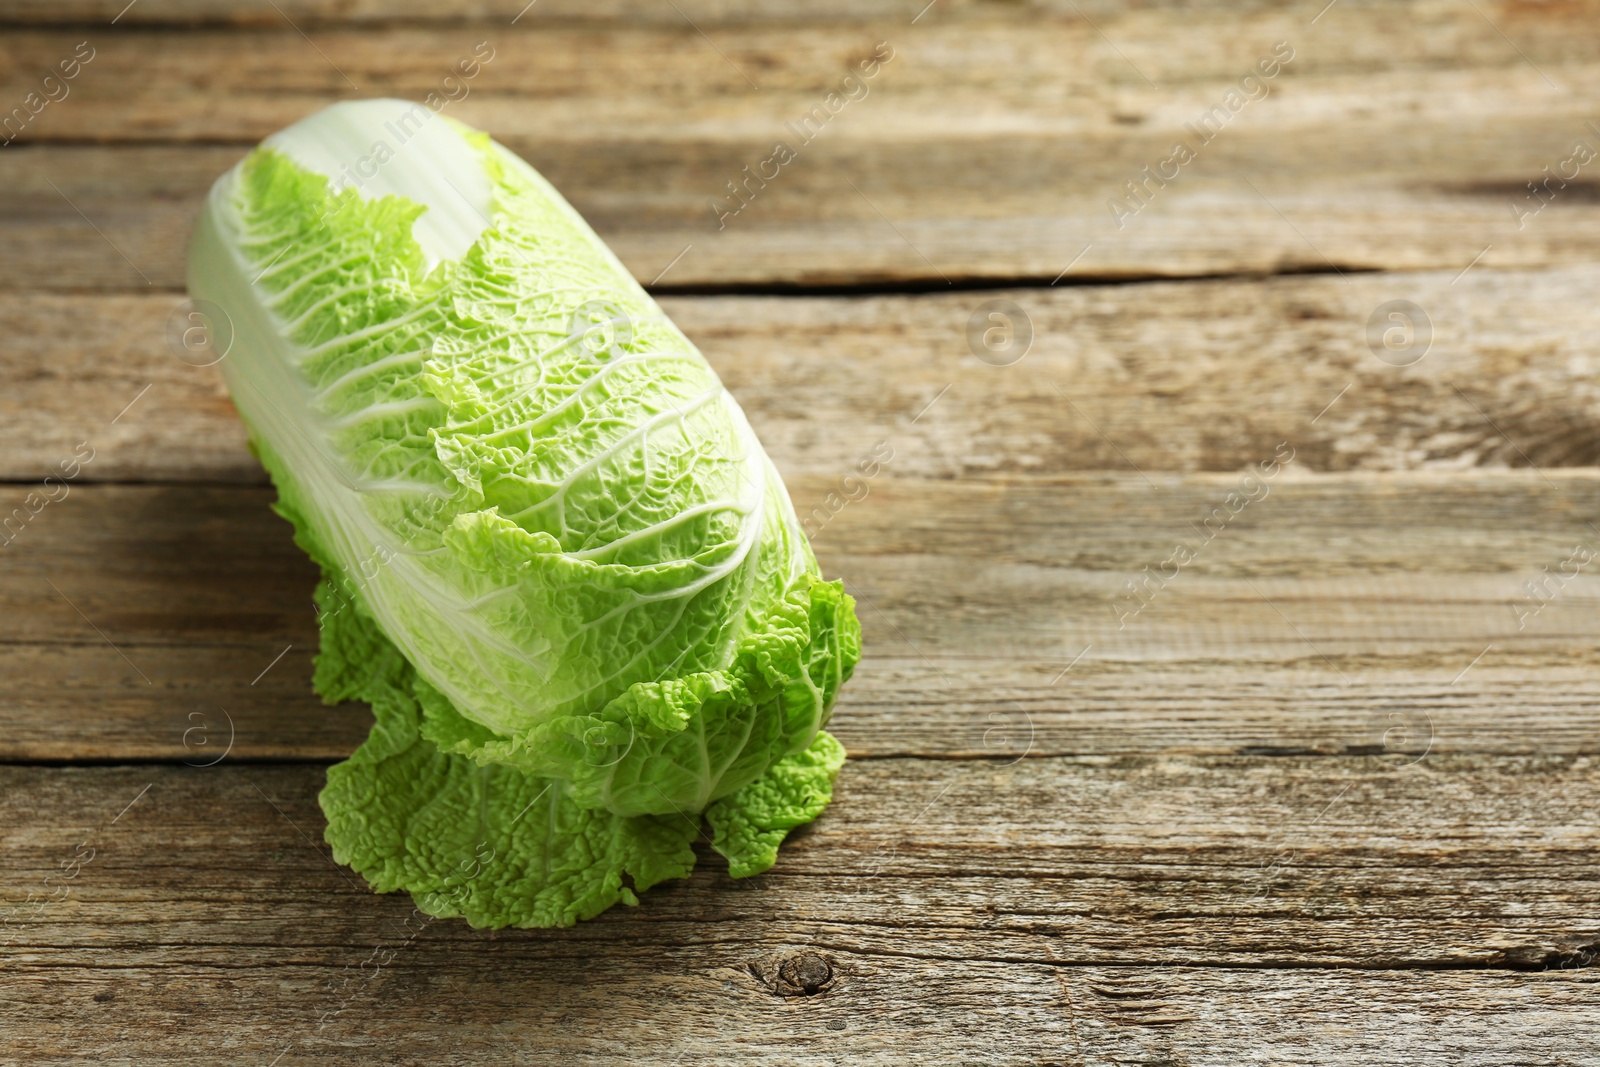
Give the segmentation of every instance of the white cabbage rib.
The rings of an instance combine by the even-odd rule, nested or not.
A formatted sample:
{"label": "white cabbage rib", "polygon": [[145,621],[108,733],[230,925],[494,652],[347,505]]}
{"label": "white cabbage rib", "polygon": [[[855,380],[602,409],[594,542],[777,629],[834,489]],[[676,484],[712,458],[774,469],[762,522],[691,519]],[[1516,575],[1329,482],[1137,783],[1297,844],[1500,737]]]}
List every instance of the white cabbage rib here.
{"label": "white cabbage rib", "polygon": [[[736,494],[695,500],[599,543],[561,552],[575,566],[615,567],[618,555],[725,514],[737,523],[737,535],[706,558],[664,559],[643,568],[677,565],[685,576],[669,588],[607,588],[617,571],[593,579],[601,610],[559,626],[529,624],[541,608],[539,588],[525,588],[515,569],[473,567],[436,539],[417,544],[394,517],[442,500],[458,503],[471,484],[455,482],[442,452],[437,482],[382,475],[350,454],[352,433],[436,431],[449,416],[449,404],[419,391],[339,411],[332,398],[348,387],[451,359],[426,338],[383,355],[374,347],[401,328],[430,323],[449,309],[435,296],[394,317],[302,344],[294,336],[335,310],[404,284],[383,277],[348,285],[336,280],[356,255],[321,267],[319,256],[337,253],[338,239],[307,250],[280,249],[268,264],[264,253],[284,238],[252,232],[240,206],[242,163],[213,187],[190,256],[190,291],[223,307],[233,320],[233,345],[221,366],[244,420],[277,463],[274,477],[293,480],[293,498],[316,502],[310,521],[321,547],[358,588],[360,601],[421,674],[466,716],[497,732],[515,733],[609,693],[660,648],[670,648],[692,598],[726,580],[747,600],[756,580],[755,558],[771,515],[788,526],[786,580],[799,581],[811,563],[787,495],[742,413],[686,339],[658,314],[639,314],[632,324],[655,329],[641,351],[624,353],[544,409],[481,435],[482,444],[535,435],[645,363],[684,361],[713,384],[698,395],[679,399],[569,467],[555,490],[522,508],[485,517],[538,533],[540,513],[554,511],[562,536],[569,532],[569,494],[637,450],[648,476],[653,433],[673,426],[688,439],[691,417],[711,417],[727,436],[714,460],[737,475]],[[433,119],[359,190],[362,197],[401,196],[427,208],[411,231],[429,264],[451,269],[493,227],[521,225],[496,199],[483,151],[445,120]],[[307,170],[337,178],[354,146],[368,146],[415,106],[396,101],[366,101],[329,109],[265,142]],[[674,613],[581,684],[560,677],[571,646],[640,607],[678,601]],[[654,308],[623,267],[539,176],[508,151],[491,146],[501,168],[528,196],[546,195],[554,210],[592,239],[592,252],[620,301]],[[517,407],[519,384],[503,380],[517,370],[570,356],[573,338],[567,338],[507,367],[469,358],[461,371],[480,388],[492,386],[483,415],[491,424]],[[716,637],[716,650],[700,668],[725,667],[734,655],[737,626]],[[312,381],[313,365],[335,354],[355,359],[321,384]],[[557,299],[554,285],[533,293],[506,293],[512,314],[530,298]],[[559,258],[539,265],[546,279],[564,266]],[[565,285],[569,299],[594,294],[590,287]],[[558,647],[551,634],[564,629],[569,640]],[[546,325],[525,332],[561,336]],[[672,663],[689,657],[687,643]]]}

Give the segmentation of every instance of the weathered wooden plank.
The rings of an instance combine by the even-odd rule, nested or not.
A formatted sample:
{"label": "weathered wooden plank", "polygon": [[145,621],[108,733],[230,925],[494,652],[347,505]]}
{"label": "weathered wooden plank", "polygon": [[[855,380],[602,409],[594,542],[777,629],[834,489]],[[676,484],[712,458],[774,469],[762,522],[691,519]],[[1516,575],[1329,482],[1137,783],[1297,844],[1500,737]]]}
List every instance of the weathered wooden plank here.
{"label": "weathered wooden plank", "polygon": [[[491,130],[545,171],[644,280],[652,280],[690,244],[662,284],[771,286],[1054,278],[1072,262],[1074,275],[1110,278],[1339,269],[1460,269],[1482,253],[1482,265],[1523,266],[1586,261],[1600,234],[1600,209],[1574,143],[1600,144],[1593,122],[1600,39],[1583,31],[1598,10],[1590,3],[1523,8],[1503,23],[1515,45],[1469,5],[1345,5],[1309,30],[1304,15],[1286,10],[1134,11],[1092,25],[1072,10],[1017,20],[992,13],[802,26],[738,22],[716,30],[716,49],[690,25],[590,26],[566,23],[480,28],[328,29],[313,49],[298,32],[141,32],[107,38],[61,102],[47,105],[0,158],[0,217],[17,253],[0,271],[6,285],[89,288],[179,284],[185,235],[204,187],[241,149],[26,148],[25,140],[252,141],[337,97],[385,93],[424,97],[481,38],[497,51],[450,114]],[[880,40],[896,50],[862,99],[847,105],[730,219],[707,205],[782,140]],[[1210,140],[1187,131],[1284,39],[1296,57]],[[81,33],[18,31],[4,99],[25,100],[51,55],[71,56]],[[1186,138],[1197,158],[1147,189],[1148,206],[1117,219],[1109,205]],[[1539,214],[1528,187],[1548,167],[1565,170]]]}
{"label": "weathered wooden plank", "polygon": [[[898,1064],[935,1054],[942,1063],[1107,1065],[1148,1062],[1224,1067],[1249,1062],[1431,1067],[1442,1062],[1471,1067],[1593,1066],[1596,1041],[1593,976],[1585,971],[1547,973],[1303,971],[1101,967],[1057,968],[1000,961],[948,961],[815,950],[805,941],[779,947],[712,944],[637,952],[624,946],[573,969],[518,955],[516,943],[495,943],[487,957],[421,962],[409,948],[371,978],[359,967],[381,937],[372,937],[325,963],[287,962],[267,968],[133,965],[96,970],[68,951],[59,965],[29,965],[0,975],[7,996],[0,1015],[12,1048],[40,1063],[82,1054],[119,1067],[194,1062],[196,1052],[283,1067],[361,1060],[400,1064],[536,1063],[730,1065]],[[831,983],[816,996],[785,996],[740,965],[747,958],[769,967],[824,957]]]}
{"label": "weathered wooden plank", "polygon": [[[1068,965],[1537,969],[1582,963],[1600,941],[1600,881],[1593,866],[1600,774],[1592,757],[1431,756],[1414,763],[1390,758],[1138,757],[986,761],[874,760],[848,764],[828,813],[789,843],[776,869],[736,883],[709,853],[692,878],[653,889],[637,909],[617,909],[568,931],[504,931],[491,938],[458,922],[434,923],[411,951],[488,962],[497,941],[520,945],[519,955],[567,970],[616,953],[717,943],[738,953],[803,940],[851,954]],[[0,768],[6,806],[4,926],[13,965],[37,966],[94,952],[100,966],[337,965],[350,943],[403,930],[408,899],[374,896],[327,856],[316,798],[324,773],[316,766],[228,767]],[[24,904],[29,889],[54,899],[37,908]]]}
{"label": "weathered wooden plank", "polygon": [[[683,24],[687,13],[700,26],[770,22],[798,24],[898,19],[905,22],[920,14],[919,25],[930,17],[920,5],[899,0],[825,0],[801,5],[790,0],[694,0],[679,13],[647,0],[538,0],[537,7],[520,0],[449,0],[425,3],[415,0],[241,0],[143,0],[131,6],[112,0],[67,0],[50,5],[41,0],[11,0],[0,23],[20,27],[110,23],[130,27],[243,26],[253,28],[282,28],[286,20],[320,29],[349,24],[368,27],[390,24],[483,22],[502,25],[525,21],[616,21],[631,24]],[[1135,0],[1033,0],[1025,10],[1031,15],[1087,15],[1097,20],[1153,11],[1242,15],[1280,11],[1282,6],[1266,0]],[[935,9],[940,19],[982,17],[1015,10],[1001,0],[942,0]],[[1581,15],[1581,6],[1556,9],[1575,23]],[[1512,19],[1529,14],[1512,8]],[[1379,0],[1390,8],[1397,6],[1392,0]],[[1549,12],[1530,13],[1547,20]]]}
{"label": "weathered wooden plank", "polygon": [[[314,48],[286,22],[241,33],[223,29],[12,29],[0,78],[8,100],[33,91],[57,54],[71,58],[89,33],[81,70],[18,136],[17,140],[258,140],[320,100],[389,92],[422,98],[481,40],[488,43],[447,108],[504,113],[503,135],[652,142],[690,129],[713,141],[780,135],[782,121],[809,110],[882,41],[890,42],[865,100],[847,104],[832,132],[849,130],[846,117],[891,128],[883,108],[902,111],[941,98],[949,104],[938,128],[957,135],[1022,133],[1151,135],[1141,127],[1159,123],[1173,131],[1218,99],[1284,40],[1265,88],[1234,115],[1281,122],[1316,118],[1308,104],[1340,103],[1332,118],[1356,121],[1376,101],[1436,119],[1458,116],[1475,104],[1492,104],[1489,122],[1516,112],[1584,115],[1582,82],[1553,87],[1538,77],[1580,73],[1600,61],[1600,39],[1590,32],[1596,0],[1520,10],[1502,24],[1516,34],[1520,56],[1489,20],[1451,4],[1381,0],[1346,6],[1309,31],[1304,12],[1275,5],[1145,3],[1088,21],[1076,5],[1021,13],[998,5],[939,5],[915,25],[873,4],[840,21],[809,7],[791,7],[776,27],[738,12],[720,30],[715,49],[695,29],[682,12],[647,4],[624,26],[549,18],[540,5],[518,26],[488,20],[447,26],[325,27]],[[1415,32],[1375,55],[1369,42],[1403,15]],[[925,113],[914,128],[898,128],[896,140],[915,140],[936,128]],[[540,112],[512,115],[511,98],[547,100]],[[980,95],[987,107],[963,114],[955,105]],[[663,120],[658,129],[640,129],[633,121],[646,115]],[[236,116],[219,107],[219,100],[245,105]],[[150,105],[172,96],[162,115]],[[680,98],[691,111],[672,114]]]}
{"label": "weathered wooden plank", "polygon": [[[85,442],[96,458],[0,552],[0,760],[159,761],[158,766],[0,767],[0,1062],[457,1062],[872,1063],[924,1058],[966,1063],[1600,1063],[1594,1013],[1597,595],[1588,578],[1550,579],[1599,533],[1594,465],[1595,205],[1586,175],[1518,229],[1512,210],[1541,168],[1567,158],[1597,112],[1595,5],[1344,4],[1320,17],[1253,4],[1041,6],[1023,20],[984,5],[816,7],[724,0],[686,6],[545,0],[513,29],[439,21],[517,14],[488,0],[452,6],[142,0],[118,23],[231,22],[266,33],[9,31],[0,47],[0,95],[19,101],[55,48],[90,36],[102,50],[64,100],[0,155],[0,284],[1,358],[0,479],[37,479]],[[750,410],[813,526],[824,565],[860,596],[868,654],[835,723],[854,756],[834,806],[764,878],[736,884],[709,855],[695,877],[573,931],[479,934],[453,922],[410,926],[408,902],[363,893],[322,854],[318,767],[237,764],[342,757],[366,730],[365,708],[321,708],[308,692],[311,570],[273,517],[216,373],[179,364],[159,344],[199,195],[251,140],[340,95],[425,94],[472,41],[493,38],[498,55],[453,114],[494,130],[564,187],[642,279],[670,286],[940,285],[951,279],[1048,280],[1087,244],[1072,274],[1102,278],[1364,268],[1434,268],[1435,274],[854,299],[670,298],[667,303]],[[873,89],[721,232],[705,202],[881,38],[899,51]],[[1297,59],[1152,205],[1113,229],[1105,202],[1280,37]],[[1437,332],[1426,360],[1396,369],[1368,349],[1368,319],[1389,299],[1416,300]],[[969,318],[992,298],[1023,305],[1037,336],[1022,363],[989,367],[967,344]],[[1296,461],[1213,539],[1194,527],[1242,487],[1237,470],[1272,457],[1286,442]],[[23,2],[5,20],[112,18],[93,1]],[[1200,547],[1178,575],[1117,594],[1181,540]],[[858,501],[844,475],[881,441],[896,455]],[[1,516],[31,489],[0,488]]]}
{"label": "weathered wooden plank", "polygon": [[[1208,542],[1192,528],[1237,488],[1238,476],[1138,477],[972,484],[881,477],[819,530],[816,544],[827,574],[844,577],[859,600],[867,653],[836,714],[835,729],[855,756],[1013,757],[1063,753],[1595,753],[1600,701],[1600,591],[1576,547],[1600,545],[1590,519],[1600,501],[1600,473],[1522,471],[1295,479],[1285,472]],[[206,763],[233,737],[232,759],[345,756],[370,721],[362,707],[323,708],[309,692],[314,571],[267,508],[271,490],[188,486],[79,486],[35,516],[3,551],[7,580],[0,584],[0,674],[13,680],[0,702],[0,756],[9,759],[159,759]],[[1197,547],[1196,558],[1169,581],[1130,595],[1125,584],[1168,559],[1179,540]],[[797,501],[824,501],[832,481],[790,478]]]}
{"label": "weathered wooden plank", "polygon": [[[1475,270],[1456,281],[1452,274],[1288,278],[864,297],[665,297],[662,305],[708,355],[785,473],[844,477],[882,441],[894,451],[888,471],[925,478],[980,478],[1103,469],[1127,472],[1239,470],[1267,459],[1288,441],[1298,468],[1320,471],[1584,466],[1600,463],[1600,440],[1591,430],[1600,402],[1592,340],[1600,334],[1600,268],[1585,266],[1529,273]],[[0,479],[40,479],[85,441],[96,453],[80,476],[93,480],[191,480],[262,483],[216,369],[184,363],[166,339],[180,295],[0,294],[0,325],[8,339],[0,364],[9,387],[0,402]],[[1368,344],[1369,321],[1391,300],[1413,300],[1428,318],[1431,349],[1410,367],[1385,364]],[[1021,361],[997,367],[1011,356],[969,343],[969,325],[996,299],[1016,305],[1033,336]]]}
{"label": "weathered wooden plank", "polygon": [[[110,0],[71,0],[51,6],[39,0],[15,0],[7,6],[3,22],[19,26],[82,23],[87,27],[115,22],[120,26],[241,26],[253,29],[281,28],[288,22],[315,29],[344,24],[372,27],[390,23],[456,24],[474,21],[502,26],[522,21],[613,21],[631,24],[685,24],[685,15],[646,0],[538,0],[536,7],[525,0],[449,0],[445,2],[353,0],[239,0],[141,0],[130,8]],[[901,0],[826,0],[801,6],[785,0],[696,0],[688,6],[680,5],[701,26],[759,21],[806,23],[828,20],[850,21],[873,18],[910,18],[918,12]],[[1085,3],[1083,9],[1097,16],[1123,8],[1119,0],[1099,0]],[[971,0],[943,0],[942,6],[954,10],[973,7]],[[1235,0],[1228,7],[1243,11],[1248,5]]]}

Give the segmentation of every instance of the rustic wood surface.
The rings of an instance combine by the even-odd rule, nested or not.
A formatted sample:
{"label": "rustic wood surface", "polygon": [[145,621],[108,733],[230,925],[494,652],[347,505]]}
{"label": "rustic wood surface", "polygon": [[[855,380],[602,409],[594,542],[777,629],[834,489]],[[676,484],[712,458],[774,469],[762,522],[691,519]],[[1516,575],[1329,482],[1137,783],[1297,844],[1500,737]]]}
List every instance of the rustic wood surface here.
{"label": "rustic wood surface", "polygon": [[[1600,462],[1599,266],[1570,266],[1535,272],[1486,271],[1302,277],[854,297],[662,297],[663,306],[699,345],[757,423],[762,440],[787,474],[842,475],[880,440],[891,443],[893,475],[962,479],[1084,471],[1237,471],[1271,456],[1287,440],[1299,471],[1586,467]],[[214,367],[195,367],[173,356],[165,335],[182,293],[99,295],[14,291],[0,294],[0,326],[19,371],[9,382],[5,449],[0,452],[0,479],[40,478],[84,441],[97,450],[82,479],[266,484]],[[1394,367],[1376,360],[1367,344],[1368,320],[1381,304],[1408,298],[1429,314],[1432,351],[1412,366]],[[1015,303],[1034,332],[1033,346],[1017,364],[995,367],[976,358],[965,340],[970,316],[994,298]]]}
{"label": "rustic wood surface", "polygon": [[[1583,167],[1533,216],[1526,184],[1568,159],[1577,140],[1600,146],[1600,1],[1505,5],[1346,1],[1312,24],[1321,3],[1081,8],[1071,1],[1021,12],[1009,5],[941,3],[913,24],[920,4],[879,4],[842,18],[769,4],[636,4],[610,18],[578,19],[572,6],[447,25],[342,25],[344,5],[298,4],[303,16],[324,16],[311,32],[270,2],[253,6],[257,28],[159,27],[159,19],[207,14],[201,6],[139,0],[125,16],[143,23],[8,30],[0,99],[21,99],[50,65],[86,41],[96,56],[0,157],[0,233],[17,254],[0,261],[0,282],[72,289],[180,285],[187,227],[208,184],[254,141],[328,101],[359,95],[425,96],[479,40],[495,55],[445,113],[496,132],[562,187],[641,279],[652,280],[690,245],[659,283],[671,287],[922,285],[1019,279],[1126,278],[1291,271],[1461,269],[1481,254],[1480,266],[1530,267],[1587,262],[1600,236],[1600,183]],[[883,41],[895,56],[810,144],[788,130]],[[1282,41],[1295,57],[1207,143],[1186,132]],[[1198,154],[1147,206],[1117,225],[1107,204],[1185,138]],[[707,205],[782,140],[799,154],[724,227]]]}
{"label": "rustic wood surface", "polygon": [[[779,3],[773,0],[400,3],[318,0],[17,0],[0,11],[0,104],[13,108],[82,40],[96,55],[0,156],[0,516],[24,508],[46,473],[82,446],[94,457],[0,552],[0,1063],[811,1064],[1600,1064],[1600,594],[1592,563],[1557,581],[1574,552],[1600,553],[1600,158],[1534,205],[1526,185],[1600,139],[1600,4],[1320,2]],[[556,181],[702,348],[751,416],[812,527],[820,560],[858,596],[866,654],[835,715],[850,755],[834,805],[759,878],[736,882],[707,848],[696,874],[572,930],[481,932],[452,921],[418,923],[406,898],[374,896],[328,857],[316,797],[325,769],[365,736],[365,706],[323,707],[310,691],[313,569],[292,544],[214,368],[186,365],[167,343],[191,220],[208,184],[261,136],[339,97],[426,94],[477,40],[497,52],[450,114],[493,131]],[[722,230],[708,204],[882,40],[896,50],[880,77]],[[1296,57],[1120,229],[1107,205],[1281,40]],[[968,343],[968,320],[990,301],[1008,301],[1034,334],[1026,356],[1006,365]],[[1380,361],[1369,342],[1373,314],[1398,299],[1427,314],[1426,355]],[[828,507],[854,461],[883,442],[894,455],[860,500]],[[1195,527],[1238,492],[1255,496],[1211,539]],[[1176,577],[1150,582],[1180,541],[1199,548]],[[1243,472],[1284,451],[1293,462],[1247,486]]]}
{"label": "rustic wood surface", "polygon": [[[1164,476],[1155,490],[1136,478],[1099,476],[980,485],[885,477],[820,531],[815,544],[827,572],[844,575],[859,601],[871,664],[842,696],[835,727],[853,755],[985,758],[1104,753],[1347,755],[1420,753],[1593,755],[1600,751],[1600,652],[1584,640],[1600,628],[1600,590],[1581,580],[1530,617],[1523,583],[1581,543],[1600,544],[1584,516],[1600,511],[1600,474],[1588,469],[1530,478],[1517,471],[1286,480],[1226,530],[1136,616],[1117,593],[1130,572],[1163,559],[1186,526],[1235,488],[1236,476]],[[290,542],[287,525],[266,512],[270,489],[179,486],[83,486],[44,510],[9,547],[0,661],[14,688],[0,711],[0,756],[16,760],[207,760],[231,735],[233,759],[340,758],[361,741],[370,720],[364,705],[325,709],[305,686],[317,636],[309,598],[316,570]],[[830,484],[805,475],[788,479],[797,501],[820,499]]]}

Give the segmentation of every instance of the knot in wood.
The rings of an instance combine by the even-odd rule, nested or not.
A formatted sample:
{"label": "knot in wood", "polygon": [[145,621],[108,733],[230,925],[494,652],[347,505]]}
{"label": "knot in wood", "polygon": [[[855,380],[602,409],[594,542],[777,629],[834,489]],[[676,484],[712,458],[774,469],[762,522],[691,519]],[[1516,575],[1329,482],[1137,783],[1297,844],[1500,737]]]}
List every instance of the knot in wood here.
{"label": "knot in wood", "polygon": [[809,996],[820,992],[833,978],[832,963],[824,956],[815,952],[803,951],[788,957],[781,962],[778,969],[779,991],[788,996]]}

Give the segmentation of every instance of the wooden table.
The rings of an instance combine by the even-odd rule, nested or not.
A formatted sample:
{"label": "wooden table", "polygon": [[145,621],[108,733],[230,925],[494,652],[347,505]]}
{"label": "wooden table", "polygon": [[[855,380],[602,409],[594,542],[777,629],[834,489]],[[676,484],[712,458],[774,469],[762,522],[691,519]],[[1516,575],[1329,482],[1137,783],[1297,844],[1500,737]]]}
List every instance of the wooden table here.
{"label": "wooden table", "polygon": [[[1600,143],[1600,2],[1336,2],[1046,0],[1029,6],[951,0],[537,0],[399,0],[11,0],[0,42],[0,105],[16,107],[85,42],[94,55],[0,154],[1,513],[29,512],[0,553],[0,896],[0,1063],[303,1064],[1600,1064],[1600,654],[1600,305],[1600,161],[1574,162]],[[834,718],[850,756],[833,806],[762,877],[737,883],[708,851],[695,876],[571,930],[477,932],[454,920],[407,928],[408,900],[374,895],[328,857],[316,798],[325,770],[365,735],[365,707],[322,708],[310,691],[312,567],[292,545],[215,371],[177,360],[166,341],[191,223],[207,185],[260,137],[339,97],[467,92],[444,112],[492,131],[555,181],[699,344],[750,414],[804,513],[823,506],[857,459],[886,442],[893,461],[818,529],[817,554],[859,599],[866,655]],[[727,192],[882,43],[893,55],[735,215]],[[1033,333],[1026,356],[980,343],[992,300]],[[37,509],[27,495],[80,446],[94,457]],[[444,78],[481,41],[495,56],[466,83]]]}

